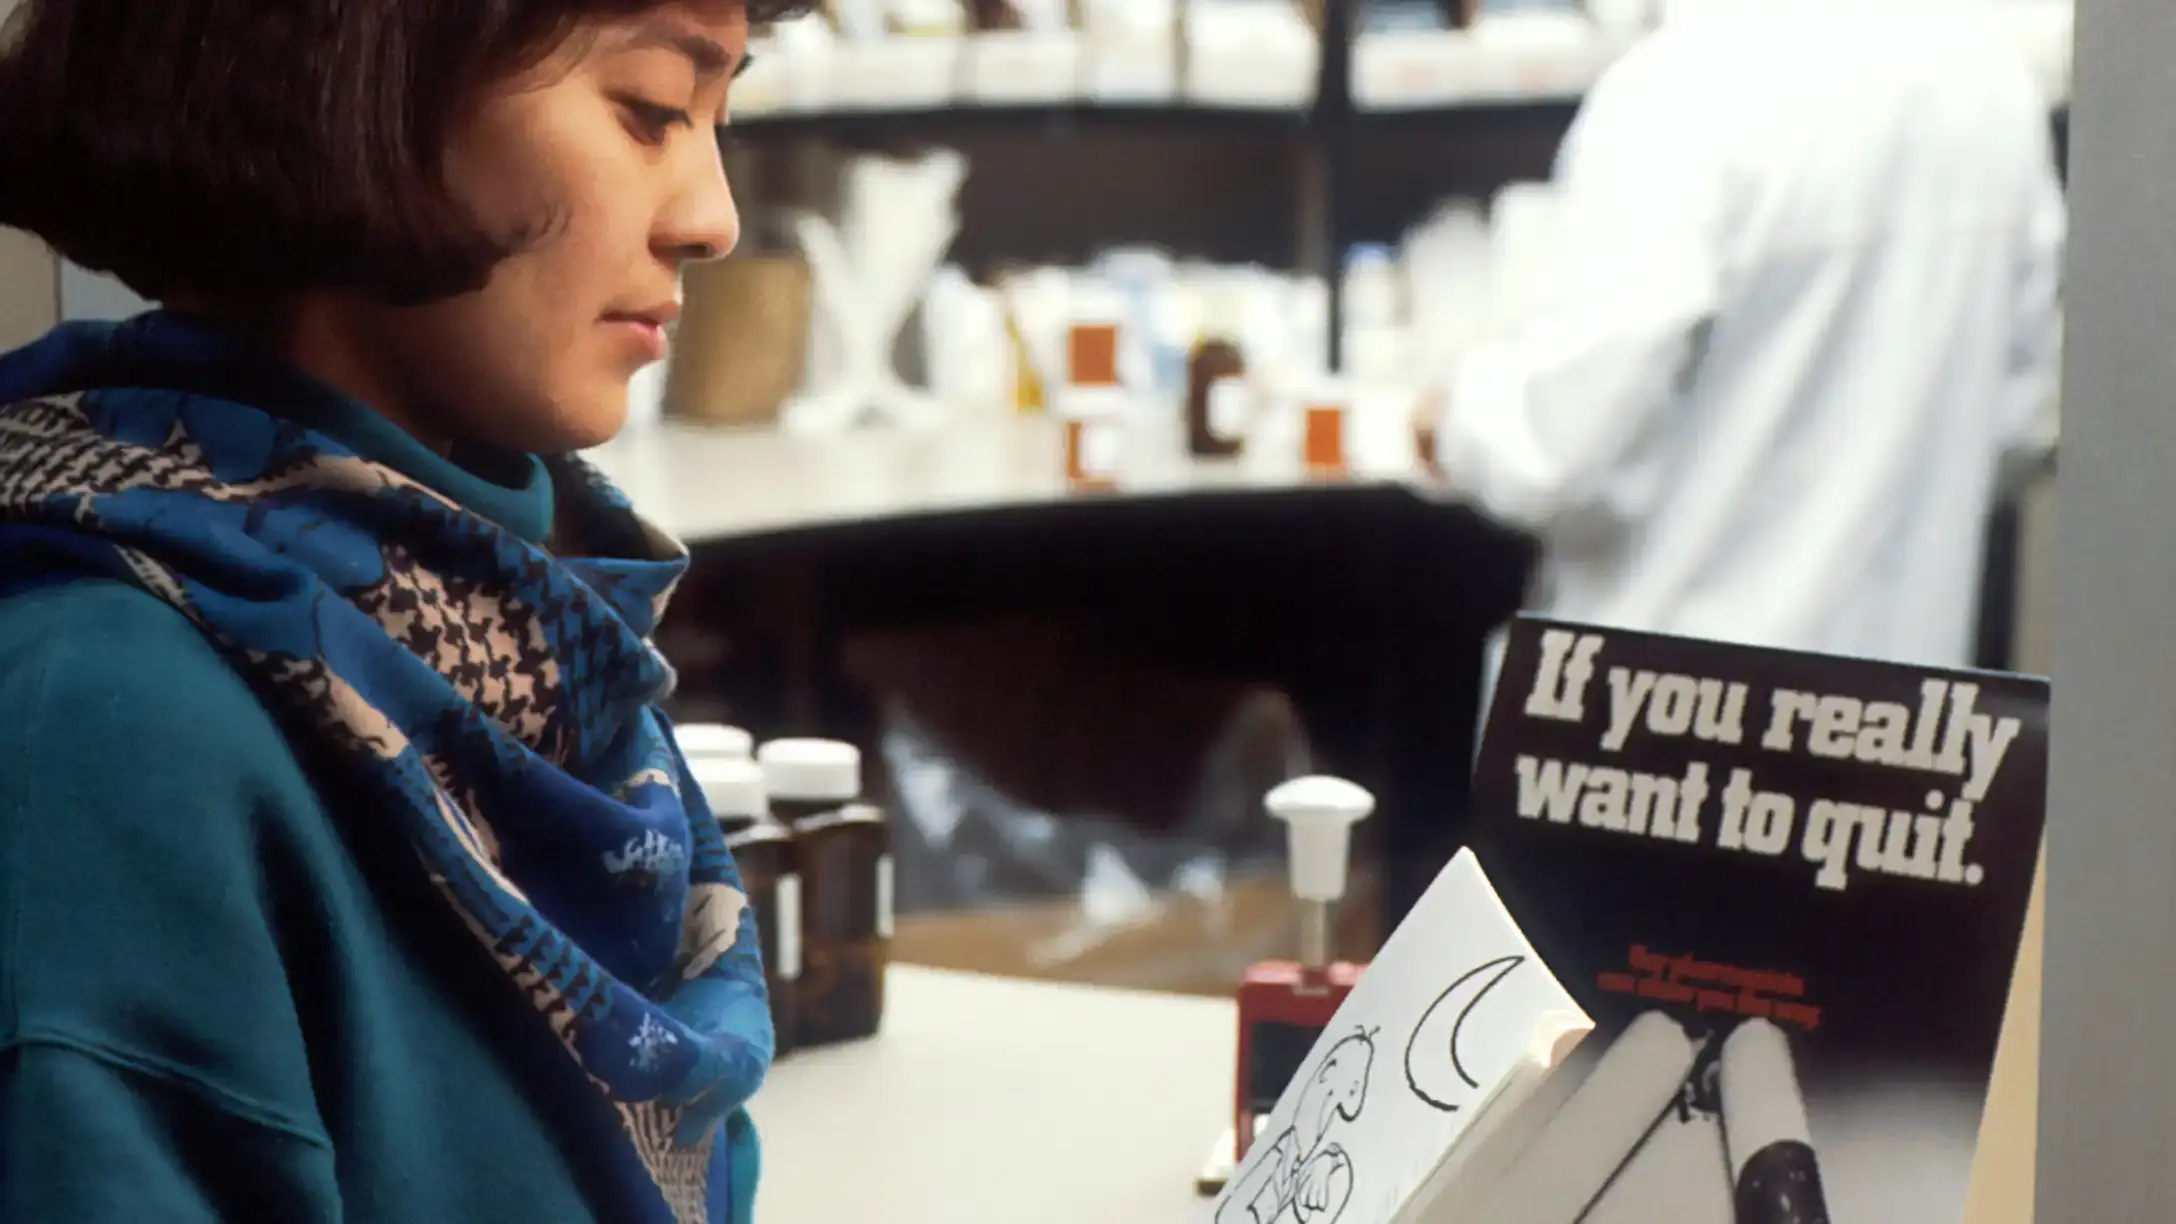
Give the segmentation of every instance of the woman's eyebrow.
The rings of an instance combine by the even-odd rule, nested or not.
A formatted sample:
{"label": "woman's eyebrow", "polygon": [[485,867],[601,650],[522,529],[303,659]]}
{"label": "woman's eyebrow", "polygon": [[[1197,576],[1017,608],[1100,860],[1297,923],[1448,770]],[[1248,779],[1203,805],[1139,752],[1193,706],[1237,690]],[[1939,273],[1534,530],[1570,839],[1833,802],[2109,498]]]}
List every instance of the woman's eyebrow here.
{"label": "woman's eyebrow", "polygon": [[667,48],[686,57],[701,77],[713,77],[724,74],[733,64],[733,56],[721,43],[695,32],[666,22],[650,22],[639,28],[626,44],[629,49]]}
{"label": "woman's eyebrow", "polygon": [[746,71],[755,58],[754,54],[744,52],[739,61],[734,67],[732,73],[732,78],[736,80]]}

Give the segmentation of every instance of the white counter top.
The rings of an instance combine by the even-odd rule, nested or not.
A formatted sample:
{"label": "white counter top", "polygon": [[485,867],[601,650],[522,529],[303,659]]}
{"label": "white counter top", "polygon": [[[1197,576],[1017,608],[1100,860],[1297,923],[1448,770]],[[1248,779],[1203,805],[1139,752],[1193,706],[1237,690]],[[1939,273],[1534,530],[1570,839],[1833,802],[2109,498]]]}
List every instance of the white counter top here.
{"label": "white counter top", "polygon": [[895,965],[888,979],[886,1031],[868,1042],[790,1054],[778,1064],[752,1106],[765,1151],[757,1215],[762,1224],[1019,1224],[1201,1224],[1208,1204],[1193,1192],[1193,1180],[1216,1137],[1229,1125],[1236,1038],[1234,1005],[1220,1000],[1008,979]]}
{"label": "white counter top", "polygon": [[[1116,494],[1083,494],[1069,490],[1063,477],[1061,436],[1057,421],[1024,415],[923,430],[872,428],[826,437],[801,437],[773,429],[705,426],[672,421],[635,430],[584,455],[625,490],[644,514],[689,543],[863,519],[1053,503],[1087,497],[1142,496],[1246,490],[1322,488],[1293,465],[1252,458],[1227,461],[1190,461],[1177,437],[1144,442],[1127,462]],[[1361,483],[1407,483],[1393,474]]]}
{"label": "white counter top", "polygon": [[[760,1224],[1204,1224],[1209,1202],[1193,1193],[1193,1181],[1215,1140],[1229,1126],[1236,1039],[1236,1009],[1224,1000],[1012,979],[895,964],[889,974],[886,1031],[871,1041],[792,1054],[776,1066],[752,1107],[764,1145],[764,1174],[757,1205]],[[2041,897],[2038,888],[1982,1132],[1966,1219],[1969,1224],[2030,1224]]]}

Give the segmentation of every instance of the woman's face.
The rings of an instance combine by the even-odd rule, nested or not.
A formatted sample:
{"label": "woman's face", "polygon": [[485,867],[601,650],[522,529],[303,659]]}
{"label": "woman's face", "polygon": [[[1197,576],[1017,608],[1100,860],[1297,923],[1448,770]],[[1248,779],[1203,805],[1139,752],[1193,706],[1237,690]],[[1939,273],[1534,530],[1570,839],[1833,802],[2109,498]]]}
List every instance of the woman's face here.
{"label": "woman's face", "polygon": [[745,53],[748,30],[742,0],[672,0],[643,15],[601,22],[533,72],[494,91],[449,136],[450,186],[488,225],[520,227],[547,209],[557,225],[496,268],[485,287],[473,293],[416,308],[350,300],[299,315],[297,361],[358,396],[428,443],[473,441],[518,451],[554,453],[595,445],[612,437],[625,422],[629,377],[663,355],[663,329],[679,312],[679,267],[691,260],[721,257],[735,246],[739,225],[713,128],[724,120],[728,87]]}

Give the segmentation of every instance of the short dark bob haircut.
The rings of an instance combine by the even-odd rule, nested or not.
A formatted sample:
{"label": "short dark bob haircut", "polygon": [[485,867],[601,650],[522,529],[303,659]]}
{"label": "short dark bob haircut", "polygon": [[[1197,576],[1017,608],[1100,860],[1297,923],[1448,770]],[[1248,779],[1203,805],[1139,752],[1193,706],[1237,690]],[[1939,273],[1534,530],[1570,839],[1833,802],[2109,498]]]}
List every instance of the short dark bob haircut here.
{"label": "short dark bob haircut", "polygon": [[[148,299],[186,295],[209,302],[259,302],[310,289],[352,289],[404,304],[439,299],[476,288],[524,238],[489,234],[445,191],[444,156],[448,123],[482,86],[539,65],[587,20],[662,8],[661,0],[24,0],[0,37],[0,223],[29,231],[77,264],[113,274]],[[750,21],[759,25],[798,14],[806,0],[746,0]]]}

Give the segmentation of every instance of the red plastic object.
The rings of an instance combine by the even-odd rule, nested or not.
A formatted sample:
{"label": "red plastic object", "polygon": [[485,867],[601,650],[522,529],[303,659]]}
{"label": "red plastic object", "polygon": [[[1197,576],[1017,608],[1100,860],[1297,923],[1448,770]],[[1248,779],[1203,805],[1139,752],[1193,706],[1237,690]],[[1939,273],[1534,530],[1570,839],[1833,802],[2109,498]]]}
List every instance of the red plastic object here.
{"label": "red plastic object", "polygon": [[1258,1118],[1268,1114],[1366,967],[1351,962],[1336,962],[1323,969],[1309,971],[1296,961],[1265,961],[1248,968],[1238,991],[1238,1050],[1235,1079],[1235,1154],[1242,1159],[1252,1141]]}

